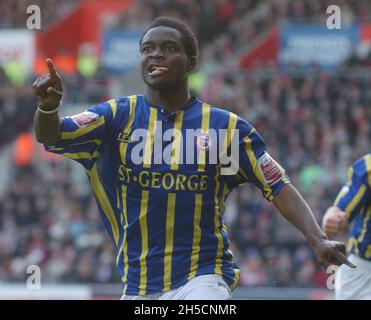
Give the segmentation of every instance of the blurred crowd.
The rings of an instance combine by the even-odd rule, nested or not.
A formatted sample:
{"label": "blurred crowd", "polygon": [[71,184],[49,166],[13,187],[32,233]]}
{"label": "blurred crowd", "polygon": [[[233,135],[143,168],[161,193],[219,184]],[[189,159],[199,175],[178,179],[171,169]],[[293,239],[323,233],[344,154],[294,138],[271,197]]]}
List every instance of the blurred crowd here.
{"label": "blurred crowd", "polygon": [[[371,10],[367,0],[321,0],[317,1],[303,0],[268,0],[264,1],[252,0],[217,0],[213,1],[201,0],[140,0],[135,2],[134,9],[118,18],[118,25],[127,27],[140,26],[160,15],[173,15],[185,20],[198,32],[201,41],[210,41],[213,36],[221,32],[226,32],[228,24],[237,25],[242,21],[249,19],[260,20],[260,26],[267,24],[269,19],[271,24],[292,22],[293,23],[323,23],[327,17],[326,8],[331,5],[338,5],[342,11],[342,17],[345,23],[361,22],[368,21],[371,14]],[[62,1],[54,0],[2,0],[0,4],[0,28],[6,28],[23,27],[28,16],[27,9],[31,4],[41,7],[43,27],[48,27],[83,1],[79,0],[66,0]],[[255,10],[258,6],[260,10]]]}
{"label": "blurred crowd", "polygon": [[0,91],[0,148],[16,138],[19,133],[23,131],[28,130],[32,121],[35,109],[35,100],[33,97],[33,92],[29,83],[24,83],[18,86],[13,86],[11,82],[0,67],[0,84],[1,82]]}
{"label": "blurred crowd", "polygon": [[[23,281],[25,277],[25,270],[30,265],[37,265],[41,268],[43,282],[61,282],[65,283],[78,282],[90,283],[97,282],[118,282],[119,279],[114,265],[113,248],[111,241],[103,230],[95,201],[88,188],[85,188],[72,179],[70,164],[57,158],[42,157],[36,157],[29,163],[18,166],[15,173],[16,178],[12,184],[1,197],[0,232],[0,281]],[[43,155],[40,148],[34,154]]]}
{"label": "blurred crowd", "polygon": [[[251,122],[263,136],[270,152],[285,168],[291,180],[304,196],[319,221],[346,178],[348,165],[356,158],[369,151],[371,138],[371,79],[369,70],[351,72],[346,68],[366,65],[352,56],[338,73],[328,74],[317,69],[304,73],[295,67],[287,73],[282,73],[273,64],[268,68],[244,73],[229,63],[231,55],[260,33],[279,23],[319,21],[325,17],[325,8],[332,3],[342,5],[345,22],[361,21],[370,17],[370,7],[366,1],[289,1],[221,0],[217,1],[147,0],[137,2],[133,9],[111,21],[107,27],[118,28],[141,28],[158,15],[176,16],[188,22],[196,32],[200,42],[201,62],[200,67],[201,83],[191,83],[193,92],[209,103],[229,109]],[[41,266],[43,281],[58,282],[119,282],[112,243],[104,231],[94,199],[83,170],[71,161],[48,154],[28,136],[36,103],[30,86],[36,74],[15,85],[0,69],[0,149],[22,132],[32,156],[22,159],[13,154],[12,182],[0,197],[0,282],[24,281],[26,266],[33,264]],[[265,201],[258,190],[247,185],[233,192],[227,200],[225,219],[231,239],[231,248],[241,269],[240,285],[261,286],[294,286],[323,287],[328,276],[317,263],[303,236],[283,219],[269,202]],[[110,75],[99,67],[94,76],[88,79],[81,74],[64,76],[66,95],[65,103],[77,102],[89,105],[109,98]],[[0,28],[24,24],[23,9],[27,1],[2,1],[0,5]],[[61,13],[68,10],[77,1],[32,1],[49,7],[62,6],[60,10],[50,10],[50,24]],[[229,66],[218,71],[218,65]]]}

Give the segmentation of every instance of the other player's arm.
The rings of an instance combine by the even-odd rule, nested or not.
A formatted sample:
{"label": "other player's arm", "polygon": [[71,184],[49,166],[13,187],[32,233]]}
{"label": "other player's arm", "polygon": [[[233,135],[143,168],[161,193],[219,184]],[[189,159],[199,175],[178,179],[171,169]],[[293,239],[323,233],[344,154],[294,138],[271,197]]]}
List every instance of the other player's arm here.
{"label": "other player's arm", "polygon": [[322,227],[326,234],[331,238],[337,236],[346,231],[349,223],[359,214],[360,210],[366,203],[368,197],[369,189],[364,177],[361,173],[356,174],[355,171],[356,171],[355,167],[350,167],[348,173],[348,183],[341,189],[336,198],[333,205],[327,209],[322,221]]}
{"label": "other player's arm", "polygon": [[[37,141],[41,143],[45,143],[49,145],[54,145],[59,142],[61,134],[61,120],[58,113],[58,107],[62,98],[63,92],[62,82],[60,77],[57,72],[51,59],[47,59],[46,63],[50,72],[37,78],[33,85],[34,92],[37,98],[38,107],[34,117],[34,128]],[[54,110],[56,112],[50,112]]]}
{"label": "other player's arm", "polygon": [[345,264],[352,268],[357,267],[348,260],[345,255],[345,244],[341,242],[329,240],[316,221],[310,208],[306,202],[295,188],[290,184],[283,187],[273,199],[273,203],[281,214],[283,216],[303,233],[307,239],[310,245],[313,249],[320,264],[326,267],[332,264],[338,265]]}

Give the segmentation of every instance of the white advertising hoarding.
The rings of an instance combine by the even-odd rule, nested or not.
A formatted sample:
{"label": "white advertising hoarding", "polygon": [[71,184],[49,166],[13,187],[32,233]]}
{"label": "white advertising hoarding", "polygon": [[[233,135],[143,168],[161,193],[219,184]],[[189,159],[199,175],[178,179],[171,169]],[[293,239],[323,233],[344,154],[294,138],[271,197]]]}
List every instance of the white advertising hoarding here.
{"label": "white advertising hoarding", "polygon": [[27,30],[0,30],[0,66],[10,60],[18,60],[22,65],[24,69],[27,73],[32,72],[35,55],[35,35],[33,31]]}

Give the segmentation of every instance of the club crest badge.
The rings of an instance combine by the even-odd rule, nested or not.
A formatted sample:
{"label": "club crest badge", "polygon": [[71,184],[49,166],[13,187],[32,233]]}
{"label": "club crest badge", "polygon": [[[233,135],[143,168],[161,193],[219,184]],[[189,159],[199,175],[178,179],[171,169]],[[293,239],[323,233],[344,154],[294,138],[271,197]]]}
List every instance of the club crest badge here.
{"label": "club crest badge", "polygon": [[209,150],[211,146],[211,140],[209,135],[204,133],[202,133],[198,135],[196,139],[196,142],[198,149],[203,150]]}

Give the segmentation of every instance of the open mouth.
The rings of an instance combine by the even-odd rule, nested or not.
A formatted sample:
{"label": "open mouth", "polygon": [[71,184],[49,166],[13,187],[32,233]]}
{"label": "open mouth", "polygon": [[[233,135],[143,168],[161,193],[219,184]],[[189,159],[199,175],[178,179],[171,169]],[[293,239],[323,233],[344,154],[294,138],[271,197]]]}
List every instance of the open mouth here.
{"label": "open mouth", "polygon": [[152,76],[160,75],[168,71],[168,68],[163,66],[157,65],[151,65],[149,68],[149,75]]}

